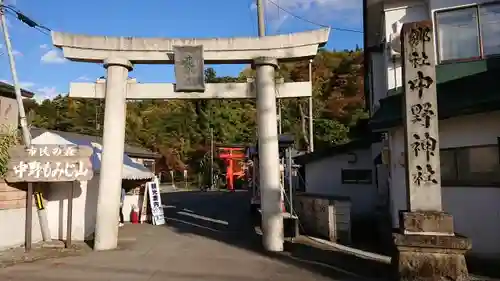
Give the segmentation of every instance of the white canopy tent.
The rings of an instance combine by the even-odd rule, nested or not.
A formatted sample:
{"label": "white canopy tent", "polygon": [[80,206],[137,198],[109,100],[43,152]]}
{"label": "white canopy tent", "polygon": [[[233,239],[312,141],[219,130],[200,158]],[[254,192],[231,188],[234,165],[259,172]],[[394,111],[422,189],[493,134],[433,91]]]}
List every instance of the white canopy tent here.
{"label": "white canopy tent", "polygon": [[[102,153],[102,146],[100,143],[74,138],[59,135],[55,132],[46,132],[32,139],[32,144],[54,144],[67,145],[65,144],[84,145],[90,146],[93,148],[94,152],[91,157],[92,166],[95,174],[100,173]],[[150,179],[154,177],[154,174],[142,164],[134,162],[131,158],[124,153],[122,169],[122,179],[129,180],[137,180]]]}
{"label": "white canopy tent", "polygon": [[[73,212],[72,235],[73,239],[78,240],[89,239],[95,230],[97,202],[99,182],[99,176],[96,174],[100,173],[102,154],[102,145],[96,141],[92,141],[93,138],[80,138],[76,137],[72,138],[70,134],[57,134],[57,131],[48,131],[36,136],[32,140],[33,144],[87,145],[93,148],[93,152],[91,159],[94,172],[94,176],[92,180],[79,182],[73,198]],[[49,226],[52,238],[61,240],[65,239],[65,230],[67,226],[66,218],[68,202],[68,191],[72,183],[66,182],[56,182],[50,184],[50,188],[45,190],[44,197],[47,201],[46,205],[48,212]],[[154,174],[142,164],[134,162],[128,155],[124,154],[122,168],[122,180],[148,180],[153,178]],[[125,199],[123,212],[127,222],[132,204],[138,206],[139,195],[127,195]]]}

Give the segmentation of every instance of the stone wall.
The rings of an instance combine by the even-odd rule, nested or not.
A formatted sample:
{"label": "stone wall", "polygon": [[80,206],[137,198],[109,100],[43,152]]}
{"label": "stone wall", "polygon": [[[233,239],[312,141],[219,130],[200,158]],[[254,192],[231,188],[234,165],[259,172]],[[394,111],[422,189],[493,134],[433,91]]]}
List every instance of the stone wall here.
{"label": "stone wall", "polygon": [[304,234],[327,239],[334,242],[350,243],[351,238],[350,229],[350,202],[349,198],[345,197],[328,196],[315,194],[301,193],[297,193],[294,199],[294,207],[300,221],[300,231]]}
{"label": "stone wall", "polygon": [[[26,196],[27,184],[9,184],[2,180],[0,182],[0,210],[16,209],[25,208],[26,206]],[[33,204],[34,206],[34,201]]]}

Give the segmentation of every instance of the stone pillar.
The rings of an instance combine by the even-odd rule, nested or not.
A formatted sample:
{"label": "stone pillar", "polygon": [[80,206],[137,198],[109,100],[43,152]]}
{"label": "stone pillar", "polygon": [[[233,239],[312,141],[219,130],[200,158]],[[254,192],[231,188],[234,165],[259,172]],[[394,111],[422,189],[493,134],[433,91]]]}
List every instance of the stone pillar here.
{"label": "stone pillar", "polygon": [[107,70],[105,101],[105,113],[104,122],[103,145],[99,183],[94,250],[109,250],[117,248],[118,234],[118,225],[121,189],[122,183],[122,172],[124,148],[125,136],[126,112],[126,97],[128,73],[132,70],[132,64],[126,59],[113,57],[105,60],[104,66]]}
{"label": "stone pillar", "polygon": [[281,205],[281,197],[278,136],[277,126],[275,74],[275,70],[277,67],[277,60],[272,58],[262,57],[254,59],[254,66],[256,69],[256,76],[255,85],[256,85],[258,140],[259,166],[259,184],[261,192],[262,225],[263,239],[263,246],[268,251],[276,252],[283,251],[284,238],[283,231],[283,221]]}
{"label": "stone pillar", "polygon": [[436,85],[433,26],[431,21],[419,22],[404,24],[401,33],[403,56],[402,60],[405,104],[404,114],[406,162],[405,166],[408,210],[400,212],[399,223],[399,231],[393,235],[397,250],[392,260],[395,271],[399,280],[411,281],[468,280],[468,272],[464,254],[472,246],[467,238],[454,234],[453,217],[442,210],[441,195],[441,185],[437,96]]}

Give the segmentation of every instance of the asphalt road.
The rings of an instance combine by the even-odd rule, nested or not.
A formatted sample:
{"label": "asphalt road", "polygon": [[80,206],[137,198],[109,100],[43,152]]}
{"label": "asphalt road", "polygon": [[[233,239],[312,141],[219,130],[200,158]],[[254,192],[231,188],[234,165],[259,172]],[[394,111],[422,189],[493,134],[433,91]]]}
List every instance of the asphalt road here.
{"label": "asphalt road", "polygon": [[[243,190],[238,192],[183,192],[167,193],[164,197],[165,212],[168,227],[179,233],[187,235],[195,235],[200,242],[207,239],[218,242],[221,249],[216,252],[223,253],[224,249],[237,249],[238,253],[231,261],[246,264],[252,268],[252,263],[261,263],[267,270],[258,272],[254,271],[247,273],[245,269],[238,266],[226,265],[242,275],[238,278],[256,278],[255,280],[362,280],[359,275],[328,264],[320,261],[319,256],[331,258],[328,252],[305,246],[286,244],[284,253],[270,254],[264,251],[261,244],[261,236],[256,233],[255,228],[259,218],[254,218],[250,215],[249,194]],[[199,247],[196,251],[205,251]]]}
{"label": "asphalt road", "polygon": [[[235,280],[248,281],[272,280],[303,281],[315,280],[320,281],[336,280],[341,281],[364,280],[358,276],[337,268],[319,263],[314,259],[322,255],[311,247],[301,252],[294,248],[292,252],[269,254],[262,250],[260,236],[256,234],[249,209],[249,200],[247,192],[170,192],[162,195],[167,225],[153,226],[148,224],[136,225],[126,225],[120,229],[118,250],[97,252],[84,252],[79,256],[40,260],[28,263],[22,262],[0,270],[0,280],[22,281],[35,280],[39,281],[116,280],[153,281],[157,280],[188,281],[231,281]],[[332,257],[331,252],[324,251],[323,255],[328,259]]]}

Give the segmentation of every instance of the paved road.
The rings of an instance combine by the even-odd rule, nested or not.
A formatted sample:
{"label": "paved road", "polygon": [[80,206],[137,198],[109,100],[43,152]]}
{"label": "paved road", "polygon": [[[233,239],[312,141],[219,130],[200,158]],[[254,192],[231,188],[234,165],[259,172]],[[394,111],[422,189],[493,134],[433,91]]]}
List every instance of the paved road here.
{"label": "paved road", "polygon": [[175,192],[164,194],[165,213],[168,218],[166,226],[136,225],[127,225],[120,230],[120,249],[115,251],[95,252],[76,257],[70,257],[19,264],[0,270],[0,280],[26,281],[99,280],[132,280],[136,281],[149,280],[196,281],[203,280],[210,281],[239,280],[243,281],[276,280],[304,281],[313,280],[321,281],[332,280],[361,280],[349,274],[330,267],[321,266],[284,254],[270,255],[263,252],[260,245],[260,237],[255,234],[249,215],[247,194],[243,192],[230,193],[220,192]]}

